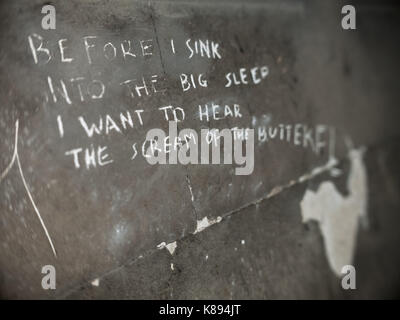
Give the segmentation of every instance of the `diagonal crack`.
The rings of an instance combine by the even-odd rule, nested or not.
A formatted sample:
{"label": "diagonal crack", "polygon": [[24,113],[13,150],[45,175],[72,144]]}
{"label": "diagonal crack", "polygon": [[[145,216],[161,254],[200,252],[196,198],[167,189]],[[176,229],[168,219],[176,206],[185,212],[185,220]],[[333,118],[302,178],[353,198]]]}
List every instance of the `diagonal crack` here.
{"label": "diagonal crack", "polygon": [[[315,168],[296,179],[292,180],[285,184],[272,188],[272,190],[264,196],[248,203],[238,208],[224,214],[215,222],[219,223],[232,216],[252,206],[256,206],[262,202],[271,198],[296,185],[304,183],[320,175],[333,169],[339,164],[338,160],[332,157],[326,164]],[[139,260],[147,257],[159,251],[158,247],[148,250],[138,256],[128,260],[117,267],[108,271],[100,276],[92,278],[100,279],[99,280],[111,274],[120,270],[125,267],[134,263]],[[86,283],[90,283],[91,279],[83,282],[71,289],[66,291],[57,298],[62,299],[83,287],[85,287]],[[189,176],[186,174],[186,179],[191,195],[193,195]],[[175,240],[177,242],[182,241],[193,234],[187,234]],[[192,233],[194,234],[203,231],[209,227],[205,227],[199,231]],[[192,201],[193,208],[196,214],[196,218],[198,217]],[[215,223],[212,223],[208,225],[210,226]]]}
{"label": "diagonal crack", "polygon": [[192,209],[194,213],[197,222],[199,219],[198,214],[196,209],[194,201],[194,197],[193,190],[190,178],[188,172],[185,177],[186,179],[187,185],[190,193],[191,199],[191,203]]}

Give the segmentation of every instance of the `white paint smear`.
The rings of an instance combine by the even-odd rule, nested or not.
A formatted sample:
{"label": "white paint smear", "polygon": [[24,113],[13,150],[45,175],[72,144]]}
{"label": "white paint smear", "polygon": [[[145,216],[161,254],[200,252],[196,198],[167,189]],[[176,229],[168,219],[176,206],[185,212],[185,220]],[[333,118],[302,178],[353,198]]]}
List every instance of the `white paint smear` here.
{"label": "white paint smear", "polygon": [[337,190],[332,182],[328,181],[322,183],[316,192],[307,190],[301,203],[301,210],[303,222],[313,220],[318,221],[324,241],[327,258],[330,266],[337,276],[341,276],[341,270],[344,265],[352,264],[359,221],[359,218],[367,215],[367,199],[368,195],[367,182],[367,174],[363,160],[364,149],[350,150],[349,157],[351,164],[350,171],[347,183],[349,194],[347,197],[341,195]]}

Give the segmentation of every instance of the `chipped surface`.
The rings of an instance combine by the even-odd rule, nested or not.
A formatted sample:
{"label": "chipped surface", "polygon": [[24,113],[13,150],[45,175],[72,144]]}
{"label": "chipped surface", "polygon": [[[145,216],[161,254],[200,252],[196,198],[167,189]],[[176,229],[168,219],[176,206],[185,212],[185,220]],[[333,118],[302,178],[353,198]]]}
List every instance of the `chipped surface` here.
{"label": "chipped surface", "polygon": [[98,279],[96,279],[91,282],[92,286],[97,287],[100,285],[100,279],[96,278]]}
{"label": "chipped surface", "polygon": [[218,223],[222,221],[222,218],[218,216],[219,217],[209,219],[208,217],[204,217],[203,219],[197,221],[197,226],[195,231],[194,234],[201,232],[212,225]]}
{"label": "chipped surface", "polygon": [[175,241],[173,242],[172,242],[168,244],[165,246],[167,250],[168,250],[171,255],[173,255],[177,247],[177,242]]}
{"label": "chipped surface", "polygon": [[[400,263],[400,254],[398,247],[400,236],[398,229],[400,218],[398,214],[400,208],[396,198],[400,190],[398,165],[400,144],[369,149],[363,156],[363,166],[368,172],[368,186],[373,193],[377,192],[382,183],[389,183],[397,193],[387,192],[369,199],[368,212],[372,225],[369,229],[358,229],[357,248],[353,261],[357,271],[357,290],[345,291],[340,288],[340,281],[330,267],[320,230],[316,224],[307,225],[302,223],[301,208],[300,203],[310,184],[316,185],[316,189],[330,176],[328,171],[324,176],[315,177],[312,183],[298,184],[267,200],[251,206],[196,235],[192,235],[180,240],[179,247],[173,262],[175,271],[171,277],[171,257],[158,250],[143,260],[139,260],[104,277],[107,287],[100,291],[89,288],[72,292],[68,298],[94,298],[113,297],[117,298],[218,299],[222,297],[236,299],[316,299],[385,298],[396,297],[399,285],[398,270]],[[348,168],[345,162],[340,168],[345,172],[339,181],[335,179],[335,186],[339,191],[348,181]],[[381,157],[387,169],[381,170],[379,164]],[[241,239],[246,239],[245,247],[240,245]],[[390,177],[386,176],[387,171],[391,173]],[[386,270],[383,278],[381,271]],[[147,272],[150,268],[154,272]]]}
{"label": "chipped surface", "polygon": [[[75,57],[75,63],[59,63],[59,55],[47,65],[35,66],[26,41],[31,33],[43,34],[38,13],[42,0],[1,1],[0,10],[0,39],[3,44],[0,62],[0,172],[5,173],[0,179],[0,295],[6,298],[51,298],[92,296],[110,297],[163,298],[225,298],[342,297],[344,293],[335,291],[338,283],[330,265],[322,234],[315,223],[301,223],[300,203],[307,188],[316,192],[323,182],[332,181],[330,189],[341,203],[351,196],[345,193],[348,174],[344,136],[350,136],[355,146],[364,145],[377,151],[364,158],[368,175],[368,230],[358,230],[354,262],[363,287],[352,296],[393,297],[398,271],[398,158],[389,143],[399,137],[398,43],[392,40],[400,20],[397,10],[383,15],[388,8],[371,6],[359,12],[361,32],[343,32],[338,23],[339,3],[316,1],[259,1],[209,2],[205,5],[191,1],[77,1],[57,1],[57,30],[45,33],[56,51],[59,38],[69,38],[65,56]],[[151,127],[167,130],[165,116],[157,109],[165,104],[185,108],[187,118],[178,124],[179,129],[208,127],[265,129],[269,138],[255,144],[255,167],[252,176],[235,176],[231,165],[149,166],[132,148]],[[163,94],[139,98],[116,92],[99,101],[81,101],[76,86],[73,95],[74,105],[52,104],[46,91],[48,76],[66,81],[77,76],[100,77],[107,83],[118,83],[135,75],[162,75],[169,90]],[[92,121],[137,108],[144,109],[145,126],[136,126],[129,131],[90,138],[80,134],[79,116]],[[326,146],[320,154],[295,142],[292,135],[286,139],[272,138],[279,124],[335,127],[335,134],[326,130]],[[155,54],[145,59],[138,58],[124,64],[123,58],[104,63],[101,50],[106,40],[118,45],[125,39],[154,39]],[[92,145],[107,146],[116,166],[76,170],[64,151]],[[269,66],[268,80],[262,85],[224,86],[225,73],[256,65]],[[219,42],[223,60],[183,59],[185,39],[208,39]],[[240,106],[241,117],[200,122],[196,107],[213,102]],[[102,56],[102,62],[87,66],[85,49],[76,45],[87,34],[98,35],[98,45],[92,50]],[[182,73],[205,74],[210,86],[182,91],[178,76]],[[57,291],[42,291],[40,267],[47,264],[53,264],[57,271]],[[22,181],[16,165],[9,167],[14,148],[14,125],[19,118],[19,156],[26,181]],[[57,252],[57,260],[33,207],[31,197],[39,210]],[[172,254],[166,246],[176,241],[179,246]],[[171,38],[175,39],[176,56],[169,51]],[[89,280],[98,277],[101,285],[94,288]]]}
{"label": "chipped surface", "polygon": [[337,276],[341,276],[342,267],[353,263],[353,257],[360,218],[367,214],[367,199],[368,201],[367,176],[366,170],[363,160],[364,148],[350,151],[349,156],[351,164],[347,185],[349,192],[349,196],[344,196],[337,190],[332,182],[328,181],[322,182],[317,191],[315,192],[307,190],[301,202],[301,211],[303,222],[311,220],[317,221],[320,227],[323,236],[326,253],[330,266]]}

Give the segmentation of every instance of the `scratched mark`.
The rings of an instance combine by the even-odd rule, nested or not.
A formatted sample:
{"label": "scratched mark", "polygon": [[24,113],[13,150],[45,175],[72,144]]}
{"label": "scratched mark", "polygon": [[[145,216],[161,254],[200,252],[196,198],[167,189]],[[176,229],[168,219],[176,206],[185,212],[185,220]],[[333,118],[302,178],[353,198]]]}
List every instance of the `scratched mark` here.
{"label": "scratched mark", "polygon": [[50,245],[55,258],[57,258],[57,256],[55,248],[49,233],[39,211],[34,201],[23,173],[23,172],[18,152],[18,139],[19,121],[17,120],[15,124],[15,137],[14,150],[12,158],[9,164],[0,176],[0,184],[4,178],[5,178],[16,162],[23,184],[31,203],[38,218],[44,231]]}

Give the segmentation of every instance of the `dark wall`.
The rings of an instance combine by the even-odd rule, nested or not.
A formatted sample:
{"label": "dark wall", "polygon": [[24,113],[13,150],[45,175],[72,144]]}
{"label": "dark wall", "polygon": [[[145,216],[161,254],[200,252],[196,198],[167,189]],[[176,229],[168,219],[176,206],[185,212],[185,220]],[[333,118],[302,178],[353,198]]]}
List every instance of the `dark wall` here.
{"label": "dark wall", "polygon": [[[356,2],[357,30],[344,30],[341,25],[343,3],[336,1],[53,1],[56,10],[56,30],[43,30],[41,26],[43,1],[24,1],[2,1],[0,5],[0,219],[0,295],[5,298],[369,298],[396,297],[399,291],[399,149],[398,8],[391,2]],[[177,123],[178,129],[255,129],[254,169],[250,175],[235,175],[236,164],[190,164],[150,165],[142,154],[142,146],[149,129],[158,128],[169,131],[163,108],[169,106],[185,112],[185,119]],[[349,263],[357,269],[357,290],[342,290],[338,266]],[[42,290],[43,265],[54,265],[57,277],[57,290]],[[179,79],[182,74],[202,75],[208,85],[184,90]],[[214,42],[214,56],[191,55],[196,40]],[[248,83],[226,86],[228,73],[238,74],[245,67]],[[103,127],[100,134],[88,135],[83,124],[91,125],[100,121]],[[295,137],[295,125],[309,130],[309,139]],[[199,114],[199,106],[209,106],[210,122]],[[132,117],[132,126],[121,123],[121,114]],[[234,110],[236,104],[238,113],[222,115],[225,110]],[[268,68],[268,75],[261,79],[263,66]],[[61,38],[64,48],[64,62],[59,47]],[[251,80],[251,70],[255,67],[256,83]],[[72,153],[78,151],[79,169]],[[214,103],[219,115],[214,116],[211,111]],[[144,81],[147,87],[135,90]],[[286,136],[280,136],[283,125]]]}

